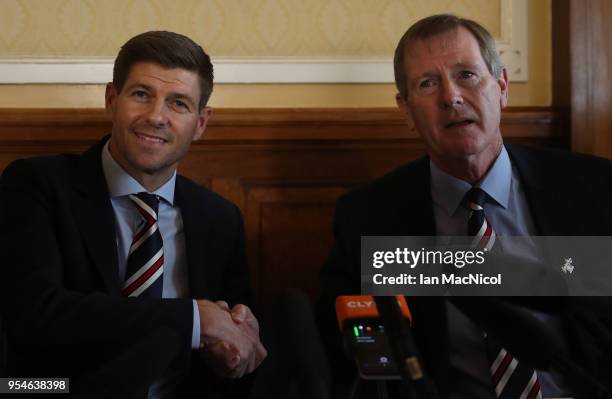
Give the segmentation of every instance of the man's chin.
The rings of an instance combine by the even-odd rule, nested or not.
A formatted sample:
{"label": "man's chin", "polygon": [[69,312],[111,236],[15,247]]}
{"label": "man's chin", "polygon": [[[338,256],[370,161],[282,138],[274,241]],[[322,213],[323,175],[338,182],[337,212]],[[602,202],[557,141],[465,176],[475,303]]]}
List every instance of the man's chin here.
{"label": "man's chin", "polygon": [[132,167],[140,173],[153,176],[159,174],[162,169],[164,169],[164,163],[157,159],[148,159],[144,160],[140,159],[133,162],[131,162]]}
{"label": "man's chin", "polygon": [[477,156],[483,152],[483,147],[475,144],[465,145],[467,144],[462,144],[445,149],[441,154],[444,157],[459,159],[468,159]]}
{"label": "man's chin", "polygon": [[446,154],[453,157],[466,159],[481,156],[490,156],[498,153],[501,146],[501,140],[498,142],[483,142],[482,140],[474,139],[469,139],[456,142],[446,148]]}

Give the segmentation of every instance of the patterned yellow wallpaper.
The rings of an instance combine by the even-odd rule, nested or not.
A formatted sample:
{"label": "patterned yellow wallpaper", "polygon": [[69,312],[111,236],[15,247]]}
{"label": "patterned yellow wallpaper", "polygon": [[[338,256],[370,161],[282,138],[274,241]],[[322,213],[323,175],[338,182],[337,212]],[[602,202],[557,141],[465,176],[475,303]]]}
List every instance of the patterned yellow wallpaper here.
{"label": "patterned yellow wallpaper", "polygon": [[[500,9],[503,0],[190,0],[103,0],[0,0],[0,57],[90,56],[114,56],[122,43],[133,34],[150,29],[170,29],[191,35],[216,57],[241,56],[390,56],[398,38],[411,23],[422,16],[439,12],[452,12],[478,20],[497,36],[501,33]],[[395,87],[391,84],[217,84],[210,102],[216,107],[394,107]],[[529,82],[510,84],[510,104],[514,106],[546,106],[551,104],[551,0],[528,0]],[[104,85],[14,85],[0,85],[0,107],[104,107]]]}
{"label": "patterned yellow wallpaper", "polygon": [[480,0],[247,0],[135,0],[0,0],[0,56],[114,56],[120,45],[133,35],[147,30],[160,29],[176,31],[192,37],[214,56],[390,56],[399,38],[410,24],[422,17],[436,13],[449,12],[477,19],[496,36],[501,35],[500,1]]}

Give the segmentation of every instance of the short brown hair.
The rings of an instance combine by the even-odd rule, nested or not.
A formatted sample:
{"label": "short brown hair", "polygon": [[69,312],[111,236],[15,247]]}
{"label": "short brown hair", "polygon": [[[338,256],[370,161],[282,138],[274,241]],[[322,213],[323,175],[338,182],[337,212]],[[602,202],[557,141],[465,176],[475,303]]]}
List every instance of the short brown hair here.
{"label": "short brown hair", "polygon": [[494,39],[491,35],[483,26],[472,20],[461,18],[451,14],[440,14],[424,18],[418,21],[409,28],[404,34],[400,40],[396,48],[394,58],[394,63],[395,83],[401,97],[406,99],[408,87],[405,65],[405,52],[408,46],[419,40],[424,40],[443,33],[456,30],[462,27],[468,30],[475,38],[479,46],[480,52],[486,64],[489,71],[493,76],[498,77],[502,74],[503,66],[499,54],[496,48]]}
{"label": "short brown hair", "polygon": [[209,57],[199,45],[186,36],[172,32],[164,31],[151,31],[137,35],[126,42],[121,48],[115,60],[113,72],[113,84],[117,92],[121,91],[133,65],[140,63],[154,63],[166,68],[179,68],[198,73],[200,86],[200,96],[199,109],[205,107],[211,95],[213,87],[213,67]]}

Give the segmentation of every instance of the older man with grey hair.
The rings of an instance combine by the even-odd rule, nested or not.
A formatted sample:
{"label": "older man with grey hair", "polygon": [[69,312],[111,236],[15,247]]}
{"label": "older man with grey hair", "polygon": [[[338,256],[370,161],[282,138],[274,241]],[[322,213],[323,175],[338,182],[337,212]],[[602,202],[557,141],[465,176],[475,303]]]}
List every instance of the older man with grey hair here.
{"label": "older man with grey hair", "polygon": [[[320,307],[326,342],[336,362],[340,363],[339,338],[331,309],[334,297],[360,293],[360,245],[362,236],[474,236],[477,244],[509,250],[497,236],[526,236],[512,252],[524,258],[539,260],[541,255],[530,236],[595,235],[612,235],[612,199],[610,163],[604,159],[562,152],[504,144],[501,125],[502,110],[508,105],[509,84],[507,71],[501,62],[493,39],[487,30],[476,22],[452,15],[435,15],[416,22],[402,37],[395,52],[396,101],[410,129],[418,134],[425,144],[427,156],[405,165],[379,179],[340,198],[337,202],[335,220],[335,244],[321,272],[322,296]],[[483,338],[483,330],[458,308],[442,297],[413,297],[407,299],[413,315],[412,331],[423,358],[425,370],[434,380],[441,398],[493,398],[590,397],[596,389],[570,374],[562,375],[550,370],[534,370],[528,359],[517,358],[491,337]],[[609,382],[604,376],[611,372],[610,363],[594,338],[566,312],[559,315],[540,315],[573,362],[588,376]],[[531,338],[528,331],[519,331],[517,341],[527,343]],[[334,367],[340,377],[347,377],[350,366]]]}

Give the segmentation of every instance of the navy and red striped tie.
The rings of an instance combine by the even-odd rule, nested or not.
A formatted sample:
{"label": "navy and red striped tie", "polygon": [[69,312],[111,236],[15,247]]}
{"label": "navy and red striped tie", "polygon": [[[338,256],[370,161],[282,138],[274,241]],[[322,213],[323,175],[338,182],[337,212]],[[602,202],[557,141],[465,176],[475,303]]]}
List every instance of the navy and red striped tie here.
{"label": "navy and red striped tie", "polygon": [[[542,398],[541,390],[536,371],[523,362],[519,362],[516,358],[493,339],[485,334],[485,342],[490,363],[490,373],[497,398],[504,399],[521,399]],[[493,250],[496,240],[496,235],[493,227],[485,217],[484,206],[486,194],[483,190],[477,187],[472,187],[466,195],[466,205],[470,211],[468,222],[468,234],[474,237],[471,246],[489,251]]]}
{"label": "navy and red striped tie", "polygon": [[537,372],[523,362],[519,362],[513,355],[503,348],[493,338],[487,337],[485,339],[488,357],[491,360],[490,371],[494,388],[498,398],[507,399],[529,399],[534,398],[541,399],[542,397],[540,386],[538,379]]}
{"label": "navy and red striped tie", "polygon": [[164,261],[162,237],[158,225],[158,213],[159,197],[144,192],[128,196],[141,216],[144,222],[137,231],[130,247],[127,261],[126,278],[122,288],[122,295],[132,297],[144,296],[161,298],[163,285],[163,267]]}
{"label": "navy and red striped tie", "polygon": [[477,248],[484,249],[488,251],[492,249],[496,240],[496,235],[491,224],[487,220],[484,213],[484,205],[486,194],[483,190],[477,187],[472,187],[466,195],[466,201],[468,209],[471,211],[468,221],[468,234],[473,237],[472,246]]}

